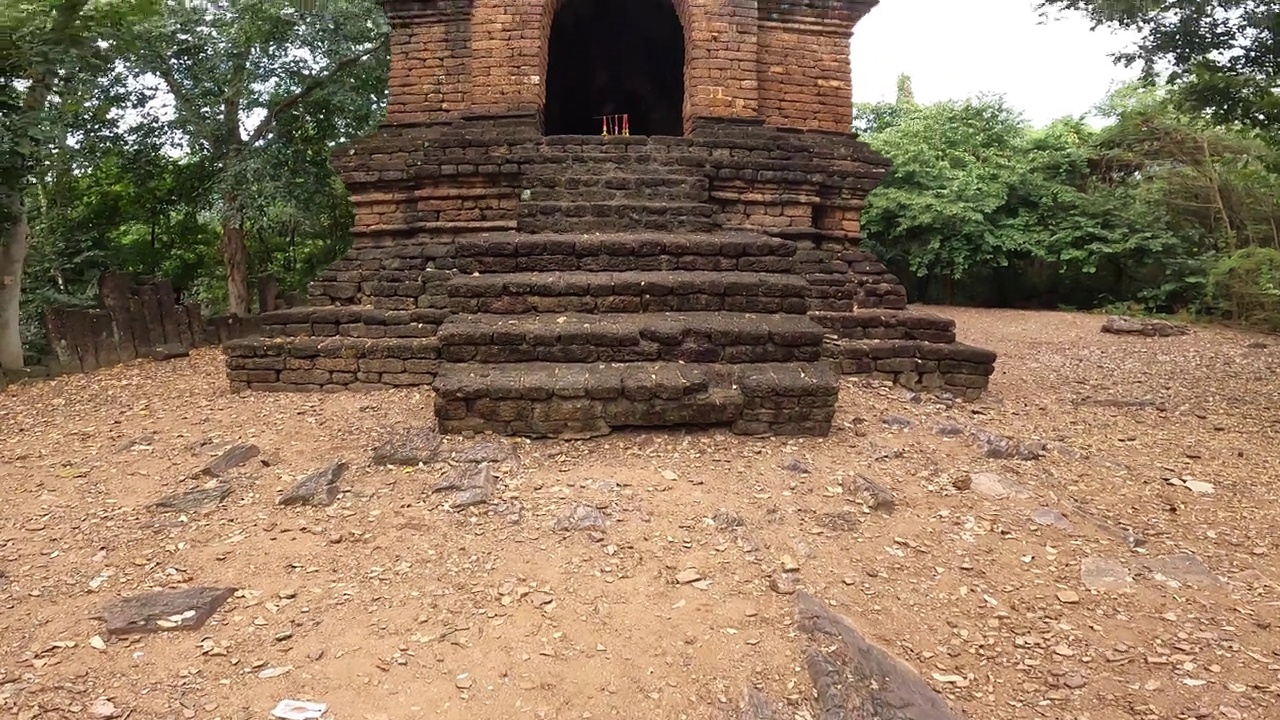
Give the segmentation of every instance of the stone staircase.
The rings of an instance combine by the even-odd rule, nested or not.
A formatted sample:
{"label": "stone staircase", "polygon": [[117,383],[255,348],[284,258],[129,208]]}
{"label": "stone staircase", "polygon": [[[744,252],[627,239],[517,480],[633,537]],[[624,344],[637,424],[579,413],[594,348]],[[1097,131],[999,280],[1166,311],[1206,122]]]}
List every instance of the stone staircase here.
{"label": "stone staircase", "polygon": [[442,433],[485,432],[536,437],[588,437],[631,426],[726,425],[742,435],[826,435],[835,410],[839,377],[833,362],[823,359],[826,329],[806,318],[808,283],[789,272],[794,242],[742,233],[676,235],[492,235],[457,241],[455,262],[460,273],[444,287],[449,317],[438,330],[440,366],[434,385],[436,414]]}
{"label": "stone staircase", "polygon": [[689,158],[677,153],[655,153],[647,144],[619,142],[600,145],[573,144],[574,138],[565,138],[566,144],[553,145],[526,164],[517,227],[523,232],[558,232],[570,227],[577,231],[608,231],[622,226],[651,231],[705,231],[711,229],[714,208],[709,202],[709,182],[702,158]]}
{"label": "stone staircase", "polygon": [[930,391],[944,391],[966,400],[976,400],[986,388],[993,373],[996,355],[993,351],[957,342],[954,319],[915,310],[878,309],[855,309],[847,312],[815,311],[808,315],[813,320],[828,332],[823,356],[838,362],[840,373],[893,382],[907,388]]}

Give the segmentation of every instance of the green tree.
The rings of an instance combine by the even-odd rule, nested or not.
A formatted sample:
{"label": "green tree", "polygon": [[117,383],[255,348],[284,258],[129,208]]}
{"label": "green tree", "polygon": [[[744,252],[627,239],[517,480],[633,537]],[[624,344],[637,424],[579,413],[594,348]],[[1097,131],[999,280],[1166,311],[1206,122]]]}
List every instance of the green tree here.
{"label": "green tree", "polygon": [[30,228],[28,198],[34,180],[46,171],[50,156],[65,146],[77,126],[83,139],[104,124],[108,112],[103,100],[91,91],[112,68],[120,48],[121,30],[145,16],[151,7],[145,2],[91,3],[87,0],[10,0],[0,20],[0,227],[4,231],[0,238],[0,369],[22,368],[21,317],[22,280],[29,248]]}
{"label": "green tree", "polygon": [[364,133],[382,113],[387,67],[387,29],[384,17],[372,0],[338,0],[326,4],[323,14],[301,16],[284,0],[248,0],[226,7],[169,0],[160,16],[136,28],[138,51],[127,59],[134,76],[159,78],[158,92],[172,99],[175,113],[171,125],[176,140],[208,169],[213,179],[221,225],[221,251],[226,274],[228,309],[242,316],[250,313],[249,274],[250,257],[246,241],[246,212],[258,185],[280,171],[262,160],[265,149],[280,140],[281,129],[295,118],[310,118],[310,128],[320,133],[325,144]]}
{"label": "green tree", "polygon": [[1148,79],[1161,79],[1172,83],[1193,107],[1210,112],[1215,121],[1275,132],[1280,126],[1280,4],[1274,0],[1041,0],[1041,10],[1060,9],[1082,12],[1097,25],[1136,31],[1141,37],[1136,47],[1117,56],[1127,64],[1141,64]]}

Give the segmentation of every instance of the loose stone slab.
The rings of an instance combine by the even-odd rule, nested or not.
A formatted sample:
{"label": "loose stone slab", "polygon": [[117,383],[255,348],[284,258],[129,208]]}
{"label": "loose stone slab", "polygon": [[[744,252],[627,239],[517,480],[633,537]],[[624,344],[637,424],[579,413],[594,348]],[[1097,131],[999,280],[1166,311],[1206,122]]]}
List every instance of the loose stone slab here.
{"label": "loose stone slab", "polygon": [[1069,533],[1074,532],[1074,524],[1058,511],[1051,508],[1042,507],[1036,509],[1031,512],[1030,517],[1034,523],[1044,526],[1055,527]]}
{"label": "loose stone slab", "polygon": [[1223,581],[1212,572],[1195,554],[1182,552],[1148,559],[1143,563],[1155,579],[1175,587],[1185,584],[1198,587],[1217,587],[1223,585]]}
{"label": "loose stone slab", "polygon": [[856,475],[847,481],[848,491],[868,510],[878,511],[890,515],[896,507],[895,497],[891,491],[873,480],[862,475]]}
{"label": "loose stone slab", "polygon": [[584,504],[577,504],[568,510],[557,519],[553,526],[553,530],[558,531],[589,530],[602,530],[606,525],[606,520],[600,509]]}
{"label": "loose stone slab", "polygon": [[236,588],[224,587],[194,587],[173,591],[159,591],[119,599],[105,606],[101,612],[108,633],[115,636],[177,630],[194,630],[200,628],[219,607],[236,592]]}
{"label": "loose stone slab", "polygon": [[910,666],[863,637],[848,620],[833,612],[806,591],[800,591],[796,594],[798,627],[811,641],[804,653],[804,663],[817,692],[819,709],[818,720],[963,720],[963,716],[952,710],[944,697],[934,691]]}
{"label": "loose stone slab", "polygon": [[222,502],[231,493],[231,485],[223,483],[206,487],[173,493],[165,496],[153,503],[152,507],[163,512],[175,512],[194,511],[206,509]]}
{"label": "loose stone slab", "polygon": [[338,482],[349,466],[345,461],[339,460],[326,467],[306,475],[298,480],[276,503],[281,506],[302,505],[325,507],[333,504],[339,491]]}
{"label": "loose stone slab", "polygon": [[433,493],[456,491],[450,503],[453,508],[463,508],[486,503],[491,500],[496,486],[496,480],[486,462],[481,464],[467,464],[454,469],[432,488]]}
{"label": "loose stone slab", "polygon": [[230,447],[208,463],[201,469],[200,474],[210,477],[220,477],[231,470],[260,455],[261,451],[259,447],[250,443],[240,443]]}
{"label": "loose stone slab", "polygon": [[1091,590],[1116,592],[1129,590],[1133,583],[1132,576],[1124,565],[1119,560],[1111,558],[1084,558],[1081,562],[1081,568],[1080,572],[1082,583]]}
{"label": "loose stone slab", "polygon": [[1103,333],[1123,335],[1134,335],[1150,337],[1164,337],[1188,335],[1193,331],[1187,326],[1153,318],[1136,318],[1121,316],[1112,316],[1107,318],[1101,329]]}
{"label": "loose stone slab", "polygon": [[371,464],[378,465],[414,466],[433,462],[441,443],[441,438],[432,428],[424,426],[404,429],[376,448],[371,455]]}
{"label": "loose stone slab", "polygon": [[1023,487],[996,474],[984,472],[970,474],[970,485],[973,490],[987,497],[995,499],[1002,499],[1010,497],[1022,499],[1029,498],[1030,494]]}
{"label": "loose stone slab", "polygon": [[165,344],[151,349],[149,353],[150,357],[156,361],[165,361],[179,358],[188,357],[190,353],[189,349],[180,344]]}

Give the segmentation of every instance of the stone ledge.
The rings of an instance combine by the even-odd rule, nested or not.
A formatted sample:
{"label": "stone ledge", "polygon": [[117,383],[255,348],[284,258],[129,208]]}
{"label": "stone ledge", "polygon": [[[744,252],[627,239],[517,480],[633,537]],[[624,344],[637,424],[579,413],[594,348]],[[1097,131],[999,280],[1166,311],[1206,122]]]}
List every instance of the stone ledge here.
{"label": "stone ledge", "polygon": [[805,298],[810,288],[804,278],[780,273],[729,273],[686,271],[640,272],[606,273],[581,272],[517,273],[457,277],[445,287],[449,297],[495,297],[507,295],[570,296],[632,296],[705,295],[782,297]]}
{"label": "stone ledge", "polygon": [[689,312],[645,313],[534,315],[455,315],[441,327],[439,338],[442,345],[513,345],[520,346],[589,345],[611,347],[640,345],[646,341],[666,346],[679,346],[693,336],[705,338],[706,342],[720,346],[740,344],[773,344],[790,347],[822,345],[825,331],[807,318],[743,313]]}
{"label": "stone ledge", "polygon": [[808,317],[841,339],[850,340],[914,340],[932,343],[955,343],[955,320],[929,313],[886,309],[856,309],[848,312],[812,311]]}
{"label": "stone ledge", "polygon": [[750,434],[826,435],[829,431],[838,392],[838,376],[828,363],[790,364],[762,364],[737,366],[672,363],[582,364],[529,363],[518,365],[444,364],[435,384],[435,410],[442,433],[480,432],[537,437],[587,437],[605,434],[617,427],[690,425],[699,426],[729,425],[735,433]]}
{"label": "stone ledge", "polygon": [[851,340],[829,339],[825,346],[824,356],[836,360],[842,374],[868,377],[873,379],[890,381],[913,390],[926,392],[946,391],[966,400],[976,400],[987,387],[995,368],[996,352],[960,343],[936,343],[908,340]]}
{"label": "stone ledge", "polygon": [[684,234],[614,233],[594,235],[557,234],[527,235],[512,233],[491,233],[459,238],[455,244],[455,257],[551,256],[562,255],[579,257],[606,256],[651,256],[672,255],[721,256],[733,258],[748,256],[769,256],[790,257],[796,253],[796,243],[753,233],[726,232],[710,234]]}
{"label": "stone ledge", "polygon": [[330,338],[248,338],[225,344],[227,376],[233,391],[249,390],[283,392],[369,391],[397,387],[431,385],[439,368],[439,343],[434,339],[401,338],[375,339],[334,337]]}

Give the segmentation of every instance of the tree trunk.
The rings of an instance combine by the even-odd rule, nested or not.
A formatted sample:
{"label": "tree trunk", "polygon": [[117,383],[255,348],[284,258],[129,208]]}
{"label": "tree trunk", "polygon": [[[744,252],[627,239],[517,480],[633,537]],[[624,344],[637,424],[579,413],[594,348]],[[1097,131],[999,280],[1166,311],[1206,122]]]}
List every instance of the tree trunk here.
{"label": "tree trunk", "polygon": [[248,279],[248,256],[243,225],[243,220],[237,207],[237,199],[234,193],[226,192],[223,199],[223,217],[222,250],[227,277],[228,297],[228,313],[244,317],[250,316],[250,295]]}
{"label": "tree trunk", "polygon": [[0,243],[0,370],[21,369],[25,363],[20,332],[20,309],[21,283],[28,245],[28,225],[21,195],[7,192],[5,213],[9,215],[12,223]]}

